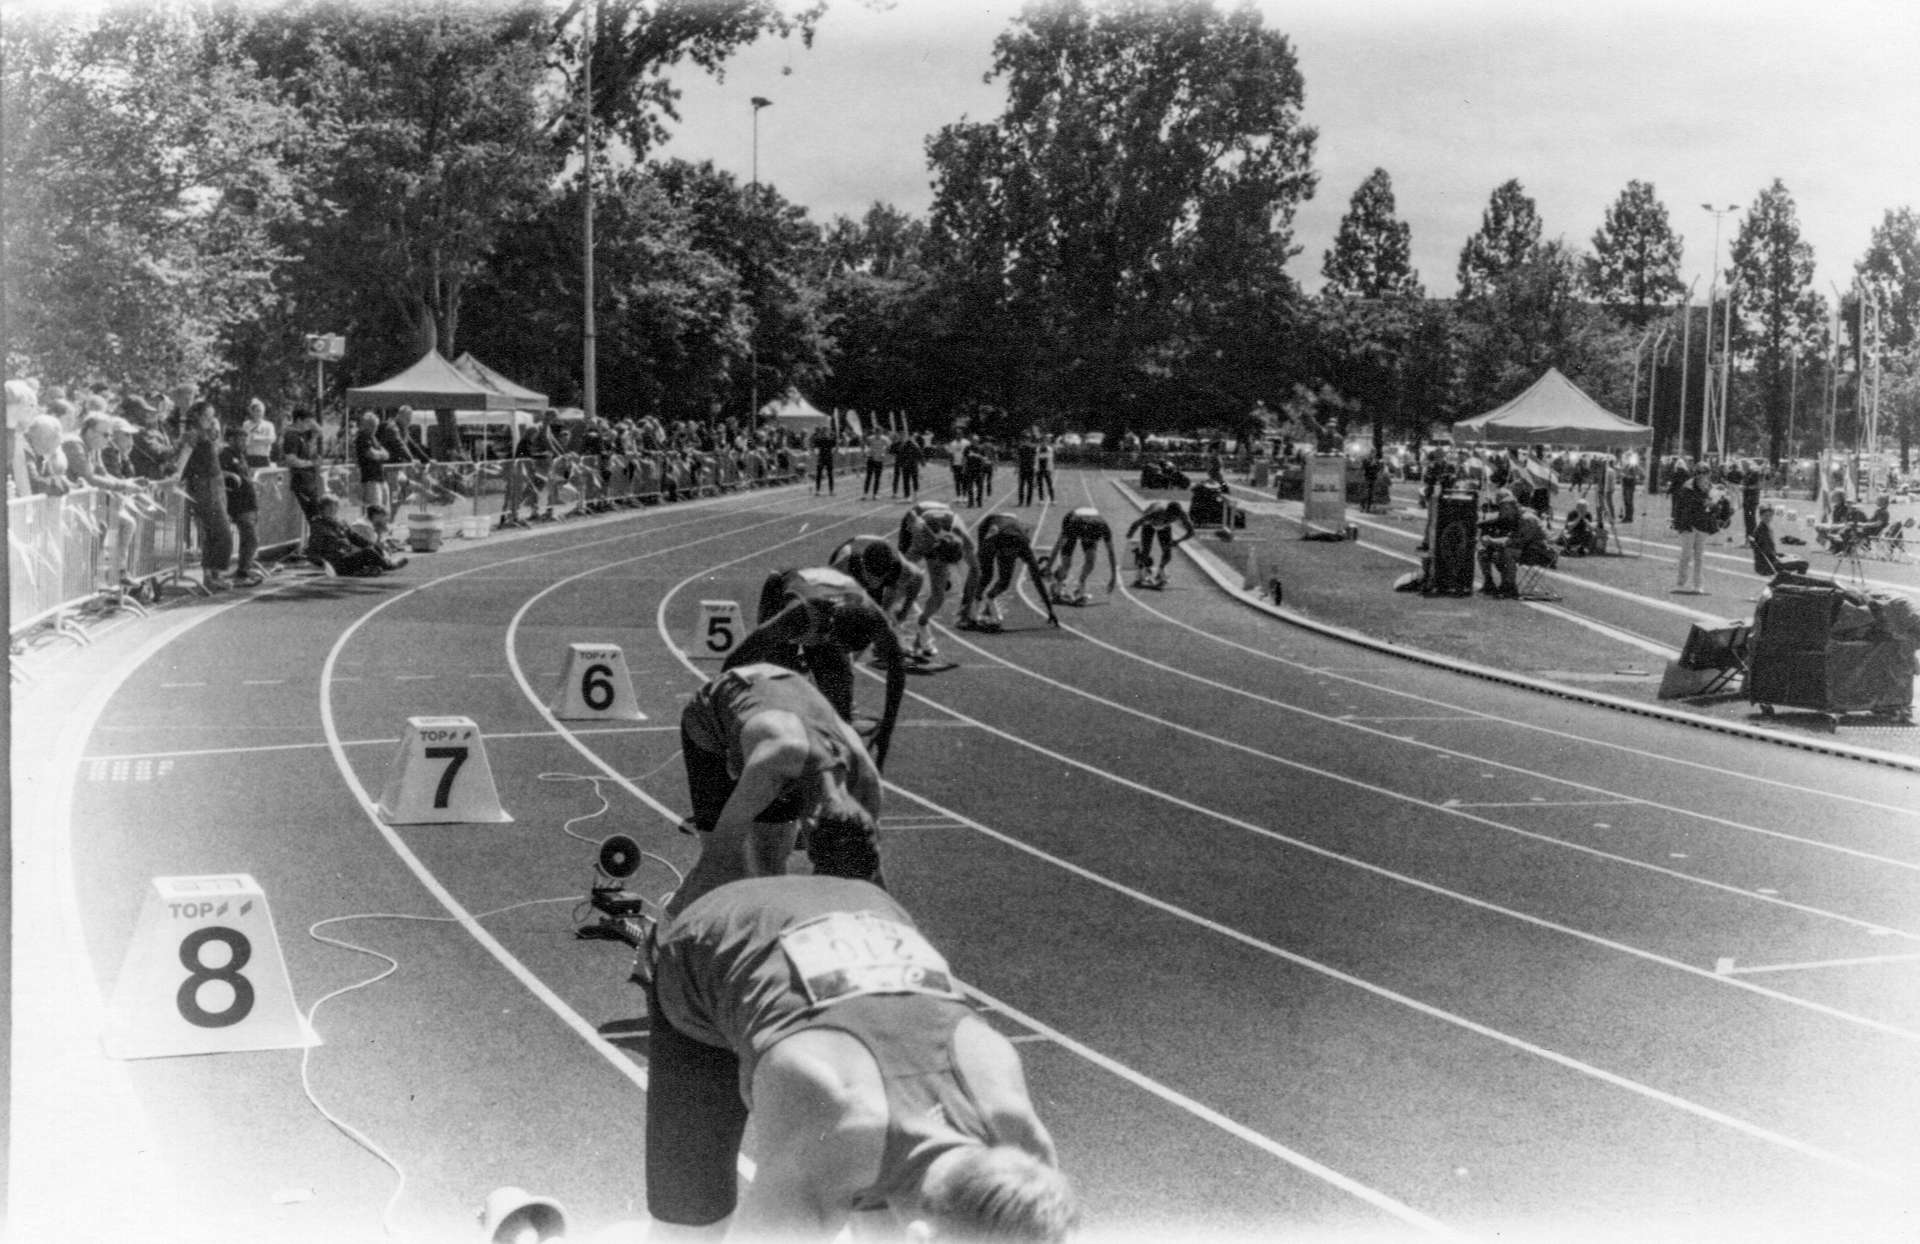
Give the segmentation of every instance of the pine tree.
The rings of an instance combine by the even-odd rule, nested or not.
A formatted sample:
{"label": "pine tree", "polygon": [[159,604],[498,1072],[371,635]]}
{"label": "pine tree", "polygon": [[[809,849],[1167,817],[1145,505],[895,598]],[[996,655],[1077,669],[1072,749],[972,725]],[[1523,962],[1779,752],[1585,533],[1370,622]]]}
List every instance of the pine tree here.
{"label": "pine tree", "polygon": [[1902,350],[1914,344],[1920,336],[1920,220],[1911,207],[1903,207],[1886,211],[1882,223],[1874,229],[1867,252],[1854,266],[1858,277],[1880,284],[1888,295],[1882,321],[1882,331],[1886,346],[1892,350]]}
{"label": "pine tree", "polygon": [[1826,303],[1812,287],[1814,264],[1812,247],[1802,239],[1794,199],[1779,178],[1757,196],[1734,240],[1729,258],[1735,276],[1736,348],[1754,354],[1763,396],[1770,458],[1778,461],[1785,443],[1791,359],[1824,324]]}
{"label": "pine tree", "polygon": [[1424,297],[1424,291],[1410,264],[1410,225],[1395,218],[1396,206],[1390,178],[1385,170],[1377,167],[1353,194],[1347,214],[1342,218],[1333,247],[1325,253],[1322,270],[1328,293],[1359,298]]}
{"label": "pine tree", "polygon": [[1634,326],[1645,326],[1685,289],[1678,277],[1682,248],[1681,239],[1672,232],[1666,207],[1656,198],[1652,184],[1633,179],[1622,191],[1593,237],[1593,254],[1584,261],[1586,284],[1596,299],[1620,312]]}
{"label": "pine tree", "polygon": [[1483,214],[1480,231],[1468,238],[1461,254],[1458,267],[1461,299],[1468,300],[1484,296],[1500,276],[1528,262],[1541,236],[1542,226],[1534,200],[1525,193],[1518,180],[1509,180],[1494,191]]}

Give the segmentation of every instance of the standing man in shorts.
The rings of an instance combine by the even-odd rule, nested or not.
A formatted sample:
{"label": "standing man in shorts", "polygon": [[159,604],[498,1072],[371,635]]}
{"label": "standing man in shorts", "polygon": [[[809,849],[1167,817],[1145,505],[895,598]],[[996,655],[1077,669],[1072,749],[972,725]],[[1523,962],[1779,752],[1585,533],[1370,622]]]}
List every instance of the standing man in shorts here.
{"label": "standing man in shorts", "polygon": [[[687,907],[660,931],[648,995],[651,1024],[646,1131],[646,1197],[656,1240],[716,1237],[781,1241],[833,1238],[857,1211],[890,1211],[898,1238],[1055,1242],[1067,1239],[1079,1220],[1078,1198],[1059,1168],[1053,1141],[1032,1104],[1017,1049],[967,1006],[946,962],[889,895],[858,880],[778,876],[726,885]],[[737,1189],[738,1148],[750,1111],[759,1143],[759,1168],[743,1196]]]}
{"label": "standing man in shorts", "polygon": [[[1088,599],[1086,584],[1093,570],[1095,547],[1104,544],[1110,572],[1107,591],[1110,596],[1117,585],[1117,563],[1111,526],[1094,506],[1084,506],[1070,511],[1063,520],[1051,560],[1055,599],[1061,603],[1086,604]],[[1076,548],[1083,554],[1084,563],[1073,592],[1065,590]]]}
{"label": "standing man in shorts", "polygon": [[[1058,627],[1059,623],[1042,569],[1033,550],[1031,530],[1023,520],[1011,514],[989,514],[977,527],[976,536],[986,582],[979,599],[973,602],[975,624],[984,629],[999,629],[1004,621],[998,610],[997,598],[1014,585],[1021,563],[1027,567],[1039,596],[1046,609],[1049,626]],[[966,626],[967,602],[962,601],[962,625]]]}
{"label": "standing man in shorts", "polygon": [[775,664],[758,662],[723,671],[692,697],[681,716],[682,749],[692,807],[689,827],[702,838],[699,857],[667,907],[670,917],[707,892],[732,880],[782,875],[801,828],[807,830],[807,848],[815,873],[882,882],[876,840],[882,788],[878,769],[858,735],[801,673]]}
{"label": "standing man in shorts", "polygon": [[[1183,506],[1178,501],[1158,500],[1151,502],[1125,533],[1130,540],[1138,531],[1140,539],[1136,554],[1139,575],[1133,586],[1164,586],[1166,570],[1174,545],[1194,536],[1195,529]],[[1184,534],[1176,539],[1172,534],[1172,528],[1176,523],[1184,528]],[[1160,554],[1157,569],[1153,563],[1152,550],[1157,543]]]}
{"label": "standing man in shorts", "polygon": [[906,682],[903,654],[888,617],[854,578],[834,568],[805,568],[774,572],[763,585],[756,628],[724,661],[722,670],[765,661],[811,675],[815,684],[845,723],[853,724],[853,657],[871,647],[886,670],[886,691],[883,711],[866,743],[877,768],[883,768]]}

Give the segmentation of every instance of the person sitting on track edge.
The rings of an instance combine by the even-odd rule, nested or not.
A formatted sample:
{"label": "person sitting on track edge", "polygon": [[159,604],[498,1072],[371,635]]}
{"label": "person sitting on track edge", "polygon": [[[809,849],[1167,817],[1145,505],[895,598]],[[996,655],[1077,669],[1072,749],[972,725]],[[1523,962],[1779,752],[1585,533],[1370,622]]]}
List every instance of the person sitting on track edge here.
{"label": "person sitting on track edge", "polygon": [[683,829],[701,836],[699,856],[665,909],[669,918],[716,886],[742,878],[781,875],[802,828],[814,873],[882,883],[877,841],[882,782],[876,765],[858,734],[804,676],[779,664],[756,663],[722,671],[691,698],[680,717],[682,750],[693,812]]}
{"label": "person sitting on track edge", "polygon": [[[1063,1241],[1078,1226],[1079,1201],[1031,1099],[1018,1050],[968,1006],[944,959],[889,894],[857,880],[796,876],[737,881],[708,893],[661,929],[647,981],[650,1024],[645,1144],[646,1198],[653,1240],[826,1240],[842,1230],[855,1212],[890,1211],[907,1240]],[[744,1194],[738,1189],[738,1148],[750,1115],[757,1139],[758,1168]]]}
{"label": "person sitting on track edge", "polygon": [[931,623],[944,603],[950,589],[953,568],[963,560],[968,568],[962,592],[962,621],[966,621],[966,608],[978,591],[981,573],[976,544],[953,510],[941,501],[922,501],[909,508],[902,518],[897,546],[906,558],[924,567],[929,586],[928,596],[919,613],[911,654],[925,661],[938,655],[931,636]]}
{"label": "person sitting on track edge", "polygon": [[1043,571],[1033,551],[1031,527],[1016,515],[997,513],[986,516],[976,528],[978,551],[986,570],[979,596],[972,603],[963,599],[961,627],[968,627],[969,603],[973,605],[971,625],[977,629],[999,631],[1004,622],[996,598],[1014,585],[1021,563],[1025,564],[1047,613],[1048,626],[1060,626]]}
{"label": "person sitting on track edge", "polygon": [[[1166,571],[1174,546],[1195,536],[1195,528],[1180,502],[1172,500],[1156,500],[1149,503],[1127,530],[1125,538],[1130,539],[1138,532],[1140,537],[1136,552],[1138,575],[1133,587],[1164,587]],[[1153,549],[1157,543],[1160,554],[1157,569],[1153,563]],[[1173,537],[1172,528],[1177,523],[1184,529],[1182,536]]]}
{"label": "person sitting on track edge", "polygon": [[896,623],[905,623],[927,576],[910,561],[885,536],[857,535],[839,545],[829,558],[829,565],[852,578],[862,586],[874,602]]}
{"label": "person sitting on track edge", "polygon": [[763,584],[756,627],[725,659],[722,670],[766,661],[808,674],[844,722],[853,724],[853,655],[871,648],[887,672],[883,713],[866,741],[877,768],[883,768],[906,682],[903,652],[888,617],[853,578],[832,568],[801,568],[774,572]]}
{"label": "person sitting on track edge", "polygon": [[[1084,506],[1070,511],[1063,520],[1051,559],[1051,571],[1053,579],[1053,599],[1058,603],[1087,604],[1086,583],[1094,568],[1095,548],[1104,543],[1110,572],[1107,591],[1110,596],[1117,585],[1117,563],[1111,526],[1094,506]],[[1076,546],[1084,556],[1084,564],[1074,590],[1070,594],[1066,589]]]}

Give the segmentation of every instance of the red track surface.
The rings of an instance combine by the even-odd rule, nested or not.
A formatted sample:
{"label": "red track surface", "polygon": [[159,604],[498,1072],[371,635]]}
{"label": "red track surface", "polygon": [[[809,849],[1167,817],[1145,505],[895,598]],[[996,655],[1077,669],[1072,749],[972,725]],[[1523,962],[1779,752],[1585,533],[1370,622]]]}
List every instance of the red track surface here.
{"label": "red track surface", "polygon": [[[893,754],[884,848],[890,882],[1025,1056],[1037,1098],[1101,1234],[1373,1239],[1453,1232],[1509,1238],[1910,1238],[1915,1218],[1897,1216],[1920,1141],[1920,809],[1910,775],[1605,711],[1402,663],[1291,629],[1224,596],[1183,564],[1166,592],[1099,597],[1055,632],[1018,607],[1006,634],[942,638],[959,669],[914,679]],[[768,569],[819,562],[845,534],[891,530],[898,506],[786,489],[578,524],[426,558],[386,581],[314,580],[214,608],[146,654],[132,647],[73,658],[126,673],[56,707],[28,695],[15,731],[49,758],[24,785],[36,828],[26,836],[15,985],[48,1019],[16,1018],[15,1079],[75,1085],[67,1109],[15,1090],[14,1224],[80,1238],[203,1239],[465,1239],[486,1191],[512,1183],[558,1197],[585,1230],[642,1216],[643,1007],[620,948],[570,937],[599,838],[620,830],[684,866],[693,850],[669,819],[687,806],[672,726],[711,662],[686,660],[702,598],[753,602]],[[109,1063],[93,1044],[150,876],[250,872],[267,891],[297,998],[326,1041],[314,1049]],[[406,717],[451,713],[478,721],[510,825],[385,827],[370,814]],[[571,642],[621,644],[648,720],[624,729],[554,723],[544,711]],[[1060,501],[1128,513],[1102,479],[1066,475]]]}

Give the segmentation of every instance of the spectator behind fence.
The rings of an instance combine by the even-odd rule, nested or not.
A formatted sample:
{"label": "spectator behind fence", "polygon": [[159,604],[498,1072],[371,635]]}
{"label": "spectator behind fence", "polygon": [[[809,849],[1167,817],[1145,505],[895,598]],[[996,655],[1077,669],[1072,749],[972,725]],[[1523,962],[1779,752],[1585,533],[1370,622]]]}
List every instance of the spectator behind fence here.
{"label": "spectator behind fence", "polygon": [[73,487],[68,477],[60,421],[49,414],[38,414],[25,425],[22,448],[28,490],[31,495],[63,495]]}
{"label": "spectator behind fence", "polygon": [[263,400],[255,396],[249,403],[246,416],[241,425],[245,465],[256,469],[271,466],[278,447],[279,433],[267,414],[267,409]]}
{"label": "spectator behind fence", "polygon": [[259,585],[265,579],[255,560],[258,547],[257,518],[259,509],[251,462],[254,455],[248,452],[253,438],[243,425],[227,430],[225,444],[219,452],[219,463],[224,484],[228,517],[237,536],[238,549],[234,575],[234,586],[250,587]]}
{"label": "spectator behind fence", "polygon": [[373,577],[408,564],[406,556],[390,557],[369,539],[351,530],[338,516],[339,500],[328,496],[320,499],[314,514],[309,520],[309,530],[305,552],[308,557],[324,563],[339,575],[353,577]]}
{"label": "spectator behind fence", "polygon": [[385,467],[389,459],[388,452],[380,445],[378,433],[379,419],[373,411],[367,411],[362,414],[357,422],[351,445],[360,487],[361,500],[364,505],[386,505],[388,500],[385,478]]}
{"label": "spectator behind fence", "polygon": [[172,477],[176,446],[162,425],[160,411],[138,395],[129,395],[122,403],[121,416],[139,429],[135,436],[131,452],[132,465],[139,476],[150,481],[164,480]]}
{"label": "spectator behind fence", "polygon": [[316,416],[309,408],[297,407],[292,411],[290,426],[282,438],[281,458],[289,473],[289,488],[307,521],[312,522],[319,502],[326,494],[322,465],[322,439]]}
{"label": "spectator behind fence", "polygon": [[218,417],[211,403],[201,402],[190,407],[172,469],[189,501],[191,513],[200,533],[203,575],[202,584],[208,592],[228,589],[227,569],[232,555],[232,532],[226,505],[226,488],[219,461],[221,435]]}

